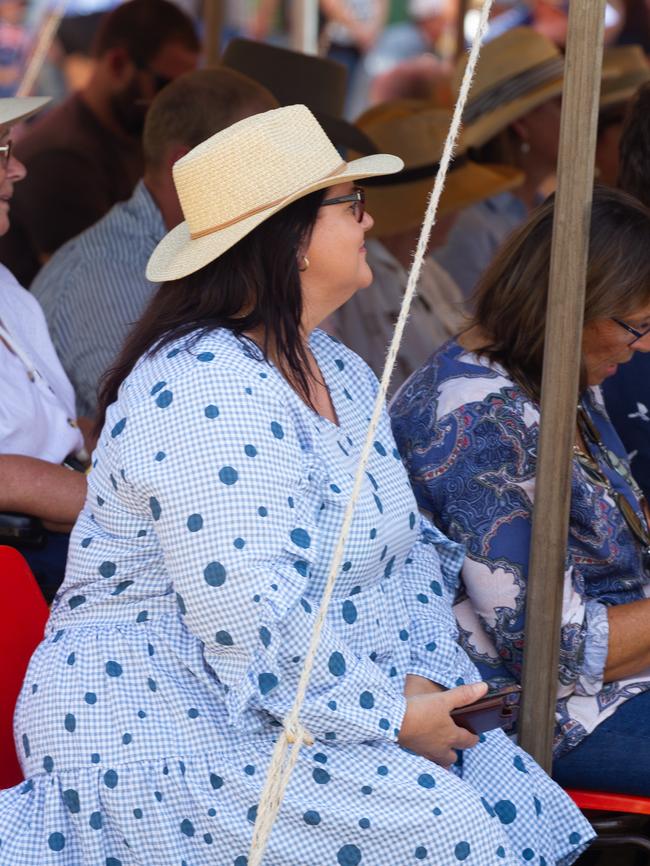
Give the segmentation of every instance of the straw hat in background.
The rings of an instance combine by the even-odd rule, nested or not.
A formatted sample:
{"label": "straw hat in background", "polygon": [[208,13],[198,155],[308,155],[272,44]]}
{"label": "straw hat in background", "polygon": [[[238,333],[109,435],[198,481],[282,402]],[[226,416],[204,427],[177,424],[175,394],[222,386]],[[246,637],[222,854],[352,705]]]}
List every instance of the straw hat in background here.
{"label": "straw hat in background", "polygon": [[[546,102],[561,94],[563,85],[564,61],[562,54],[553,42],[529,27],[518,27],[507,31],[484,45],[478,62],[475,76],[463,117],[463,142],[466,147],[480,147],[515,121]],[[454,92],[458,94],[468,57],[463,57],[454,72],[453,81]]]}
{"label": "straw hat in background", "polygon": [[345,149],[352,148],[358,153],[369,154],[377,153],[377,149],[373,142],[352,124],[342,118],[348,83],[348,72],[344,65],[331,59],[313,56],[276,46],[237,37],[228,44],[222,58],[222,64],[244,74],[265,86],[275,97],[282,106],[304,104],[309,108],[334,144]]}
{"label": "straw hat in background", "polygon": [[7,98],[0,98],[0,126],[4,125],[13,124],[25,119],[37,112],[51,101],[51,97],[9,97]]}
{"label": "straw hat in background", "polygon": [[605,48],[603,62],[603,79],[601,87],[600,107],[601,111],[616,105],[627,103],[634,95],[639,86],[650,80],[650,67],[641,45],[622,45]]}
{"label": "straw hat in background", "polygon": [[[428,102],[416,100],[397,100],[371,107],[356,120],[358,126],[372,138],[382,150],[395,153],[404,161],[405,169],[399,175],[363,182],[366,195],[366,207],[376,223],[370,231],[370,236],[385,237],[407,231],[421,224],[442,154],[452,115],[450,110],[433,107]],[[476,202],[521,185],[524,175],[511,166],[480,165],[469,160],[461,153],[452,162],[438,210],[439,216],[464,208]]]}
{"label": "straw hat in background", "polygon": [[345,163],[309,109],[303,105],[294,105],[269,111],[246,118],[207,139],[175,163],[173,167],[174,182],[185,220],[166,235],[153,252],[145,276],[154,283],[177,279],[198,270],[221,255],[268,218],[292,202],[314,191],[352,180],[398,172],[403,166],[402,160],[393,155],[375,154]]}

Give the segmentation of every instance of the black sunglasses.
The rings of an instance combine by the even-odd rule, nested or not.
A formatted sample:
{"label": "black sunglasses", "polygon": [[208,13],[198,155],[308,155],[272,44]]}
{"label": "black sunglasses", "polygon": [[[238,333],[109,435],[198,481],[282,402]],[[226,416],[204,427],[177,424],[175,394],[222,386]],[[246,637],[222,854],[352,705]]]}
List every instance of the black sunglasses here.
{"label": "black sunglasses", "polygon": [[350,202],[354,204],[353,212],[358,223],[362,222],[365,212],[365,192],[361,187],[356,187],[353,192],[347,195],[324,200],[320,206],[326,206],[340,204]]}

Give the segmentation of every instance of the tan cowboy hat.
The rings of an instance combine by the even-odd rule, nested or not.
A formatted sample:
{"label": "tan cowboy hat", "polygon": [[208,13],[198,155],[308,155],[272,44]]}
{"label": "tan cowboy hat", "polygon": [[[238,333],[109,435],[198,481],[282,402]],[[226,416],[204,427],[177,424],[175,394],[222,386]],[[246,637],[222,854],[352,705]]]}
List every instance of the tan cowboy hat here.
{"label": "tan cowboy hat", "polygon": [[314,191],[352,180],[397,172],[404,166],[402,160],[392,155],[375,154],[345,163],[306,105],[293,105],[269,111],[246,118],[207,139],[174,164],[173,177],[185,220],[166,235],[153,252],[147,267],[146,277],[155,282],[178,279],[198,270],[221,255],[268,218],[292,202]]}
{"label": "tan cowboy hat", "polygon": [[309,108],[334,144],[344,148],[352,148],[363,155],[377,153],[377,147],[361,131],[342,117],[348,84],[348,72],[344,65],[331,59],[309,55],[285,48],[241,38],[230,40],[221,60],[223,65],[242,73],[262,84],[272,93],[281,105],[305,104]]}
{"label": "tan cowboy hat", "polygon": [[603,65],[604,78],[601,86],[600,109],[608,108],[615,105],[628,102],[640,86],[650,79],[650,68],[646,57],[640,45],[620,45],[606,48],[604,52]]}
{"label": "tan cowboy hat", "polygon": [[[365,182],[366,206],[375,222],[370,234],[379,237],[393,235],[419,226],[422,221],[444,146],[452,115],[450,110],[433,107],[429,102],[417,100],[396,100],[373,107],[362,114],[357,121],[358,125],[373,138],[381,149],[394,152],[403,159],[406,168],[399,175]],[[439,216],[461,209],[479,201],[520,185],[524,174],[510,166],[481,165],[466,159],[462,153],[452,161],[438,209]]]}
{"label": "tan cowboy hat", "polygon": [[[535,108],[561,94],[563,85],[564,61],[560,51],[552,41],[528,27],[518,27],[507,31],[486,44],[482,49],[463,119],[464,126],[463,141],[466,146],[481,146],[516,120]],[[459,91],[467,60],[465,56],[454,71],[453,82],[455,93]]]}
{"label": "tan cowboy hat", "polygon": [[51,101],[51,97],[11,97],[9,98],[0,98],[0,126],[16,123],[32,115],[37,112],[44,106]]}

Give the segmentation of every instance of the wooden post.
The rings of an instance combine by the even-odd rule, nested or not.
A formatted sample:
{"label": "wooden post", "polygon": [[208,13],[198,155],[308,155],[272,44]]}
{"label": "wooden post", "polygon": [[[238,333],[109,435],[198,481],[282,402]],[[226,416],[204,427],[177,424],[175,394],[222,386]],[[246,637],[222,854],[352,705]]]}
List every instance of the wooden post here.
{"label": "wooden post", "polygon": [[559,152],[557,186],[542,385],[541,416],[527,599],[523,691],[519,742],[546,770],[550,770],[558,674],[560,629],[571,488],[571,462],[575,433],[586,272],[593,183],[605,11],[606,0],[570,0],[569,19]]}
{"label": "wooden post", "polygon": [[225,12],[225,0],[204,0],[203,8],[204,24],[204,50],[205,66],[209,68],[218,65],[221,54],[221,36],[224,22]]}
{"label": "wooden post", "polygon": [[318,0],[295,0],[291,9],[291,24],[290,45],[293,50],[308,54],[316,55],[318,51]]}

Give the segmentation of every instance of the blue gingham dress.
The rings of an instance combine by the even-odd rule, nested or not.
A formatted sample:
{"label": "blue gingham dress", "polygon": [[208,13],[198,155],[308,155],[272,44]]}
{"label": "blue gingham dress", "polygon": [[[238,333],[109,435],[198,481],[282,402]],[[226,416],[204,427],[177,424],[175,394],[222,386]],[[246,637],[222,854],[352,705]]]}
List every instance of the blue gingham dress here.
{"label": "blue gingham dress", "polygon": [[[138,364],[112,405],[94,457],[86,505],[73,532],[67,577],[54,606],[45,638],[32,659],[16,711],[16,738],[27,781],[0,794],[0,866],[245,866],[261,788],[277,731],[292,701],[377,388],[373,374],[357,356],[318,330],[310,342],[335,404],[340,427],[314,414],[270,365],[228,331],[220,330],[173,343]],[[461,555],[457,547],[421,521],[385,413],[375,442],[302,713],[316,744],[302,750],[264,861],[267,866],[403,866],[407,864],[549,864],[572,861],[593,833],[567,797],[500,730],[487,735],[449,771],[395,744],[406,705],[401,691],[408,671],[448,686],[477,679],[476,670],[458,645],[445,582],[455,581]]]}

